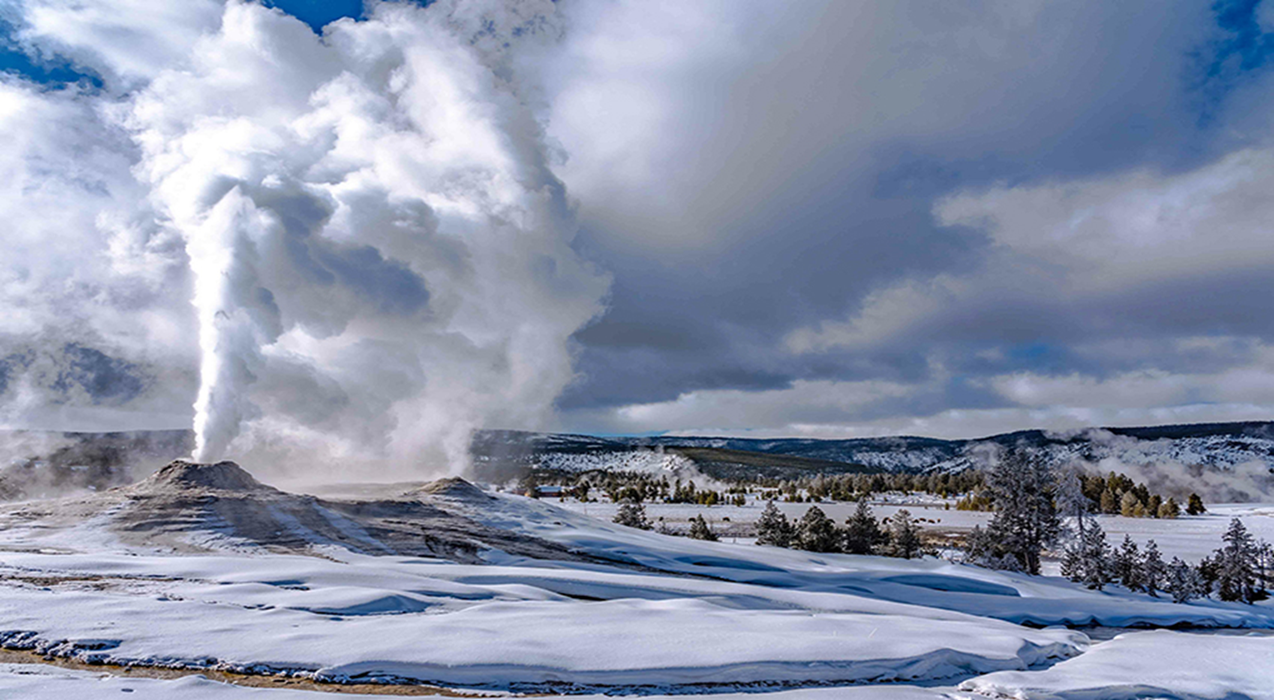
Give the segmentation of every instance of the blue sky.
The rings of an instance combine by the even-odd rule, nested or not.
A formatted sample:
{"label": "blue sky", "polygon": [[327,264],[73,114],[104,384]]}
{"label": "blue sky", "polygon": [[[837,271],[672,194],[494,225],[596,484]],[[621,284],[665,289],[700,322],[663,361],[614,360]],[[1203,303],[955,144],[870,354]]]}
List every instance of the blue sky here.
{"label": "blue sky", "polygon": [[[306,170],[281,170],[260,182],[305,181],[304,192],[336,188],[294,213],[300,194],[251,194],[253,205],[276,216],[288,234],[286,270],[258,270],[269,298],[258,332],[266,359],[282,352],[271,328],[317,333],[318,310],[288,310],[319,289],[348,288],[338,307],[410,317],[425,338],[467,298],[546,299],[520,322],[502,319],[497,305],[448,331],[493,356],[482,368],[420,351],[421,377],[473,375],[472,391],[498,393],[541,376],[544,409],[513,410],[510,395],[474,397],[474,423],[605,433],[689,432],[829,436],[905,433],[966,437],[1018,429],[1258,419],[1274,417],[1274,251],[1268,233],[1274,10],[1263,2],[873,3],[442,3],[424,8],[283,0],[268,5],[309,25],[308,39],[278,13],[230,23],[221,2],[202,0],[143,22],[145,0],[130,5],[138,16],[28,0],[5,12],[0,63],[12,87],[84,135],[73,142],[32,131],[12,160],[11,218],[25,217],[49,181],[105,193],[76,217],[88,228],[65,249],[100,247],[112,264],[71,285],[36,282],[46,247],[17,250],[0,290],[12,307],[33,310],[0,332],[6,392],[27,391],[37,413],[87,425],[187,421],[198,378],[197,347],[162,346],[158,326],[192,324],[189,306],[150,296],[123,250],[163,261],[167,284],[192,285],[177,243],[194,235],[178,228],[146,134],[237,114],[250,123],[260,104],[278,100],[303,125],[320,118],[316,100],[351,78],[402,112],[365,133],[407,129],[455,143],[492,172],[544,195],[553,236],[522,234],[517,268],[445,301],[482,277],[442,275],[443,261],[480,260],[485,224],[452,234],[445,188],[419,195],[420,251],[398,248],[344,190]],[[92,348],[105,368],[135,367],[148,387],[172,376],[171,391],[102,392],[63,347]],[[421,75],[433,66],[481,65],[485,78],[406,97],[388,74]],[[108,328],[85,334],[57,322],[56,307],[109,318],[125,307],[151,325],[122,335]],[[339,386],[351,406],[360,394],[315,356],[307,367],[317,386]],[[273,52],[260,69],[235,66],[243,31],[259,32],[253,51]],[[283,391],[299,382],[257,369],[252,392]],[[364,27],[319,40],[325,24],[352,16]],[[198,97],[220,80],[239,81],[220,104]],[[301,406],[308,400],[264,394],[253,405]],[[524,355],[519,334],[538,328],[544,344]],[[490,125],[443,115],[502,115]],[[455,109],[412,121],[450,99]],[[65,300],[92,289],[90,307]],[[444,53],[438,31],[459,33]],[[469,212],[488,196],[466,192]]]}

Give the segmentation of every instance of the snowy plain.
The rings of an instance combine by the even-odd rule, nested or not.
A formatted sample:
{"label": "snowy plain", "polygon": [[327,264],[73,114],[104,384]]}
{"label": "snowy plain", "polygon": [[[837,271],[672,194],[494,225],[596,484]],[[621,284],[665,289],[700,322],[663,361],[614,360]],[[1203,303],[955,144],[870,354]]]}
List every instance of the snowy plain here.
{"label": "snowy plain", "polygon": [[[1225,627],[1258,630],[1274,627],[1274,607],[1201,602],[1185,605],[1113,590],[1093,593],[1056,578],[1006,574],[934,560],[904,561],[696,541],[625,528],[544,502],[503,494],[483,503],[443,496],[431,502],[489,526],[588,552],[604,563],[538,560],[488,549],[481,564],[402,556],[375,556],[318,542],[308,556],[234,545],[197,555],[121,544],[101,521],[67,527],[12,527],[0,531],[0,645],[78,662],[274,674],[331,682],[425,682],[464,692],[634,693],[656,697],[703,693],[796,700],[850,697],[1116,697],[1110,676],[1132,634],[1101,642],[1065,625]],[[46,667],[0,666],[0,697],[140,697],[277,697],[283,700],[311,696],[304,691],[236,688],[206,680],[122,679]],[[1261,688],[1274,688],[1274,638],[1205,636],[1187,630],[1147,636],[1149,663],[1180,663],[1190,650],[1242,638],[1244,663],[1214,666],[1211,675],[1171,674],[1153,697],[1272,697]]]}
{"label": "snowy plain", "polygon": [[[1131,518],[1114,515],[1093,516],[1106,533],[1108,542],[1116,546],[1127,534],[1141,546],[1153,538],[1165,558],[1177,557],[1193,563],[1210,554],[1221,545],[1221,537],[1233,517],[1239,517],[1254,537],[1274,543],[1274,504],[1209,504],[1207,513],[1199,516],[1184,515],[1175,519]],[[683,524],[696,515],[702,515],[714,528],[729,531],[729,526],[755,523],[766,504],[762,501],[750,501],[746,506],[720,505],[709,507],[691,504],[646,503],[645,507],[649,518],[656,523],[661,519],[673,525]],[[992,513],[946,509],[940,503],[926,502],[900,503],[877,500],[871,503],[874,516],[885,520],[904,508],[926,529],[961,532],[989,523]],[[830,502],[817,504],[776,502],[775,506],[791,520],[799,519],[813,504],[838,523],[852,515],[856,503]],[[612,520],[618,506],[609,502],[581,503],[575,500],[544,499],[563,508],[602,520]]]}

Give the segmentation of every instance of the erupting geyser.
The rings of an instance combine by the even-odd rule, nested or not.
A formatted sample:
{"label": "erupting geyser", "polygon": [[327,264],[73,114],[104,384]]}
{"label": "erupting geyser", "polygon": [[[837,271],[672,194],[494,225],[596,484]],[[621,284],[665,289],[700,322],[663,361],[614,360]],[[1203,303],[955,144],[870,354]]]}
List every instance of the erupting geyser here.
{"label": "erupting geyser", "polygon": [[470,432],[485,423],[532,428],[551,410],[553,400],[573,377],[568,337],[599,312],[608,281],[570,249],[575,226],[564,188],[551,171],[533,95],[518,71],[517,52],[558,39],[560,22],[552,2],[522,4],[516,8],[439,1],[428,8],[396,3],[376,4],[365,21],[343,20],[327,27],[321,39],[297,19],[256,4],[230,2],[219,32],[201,37],[182,66],[161,73],[134,98],[127,122],[142,150],[141,172],[155,204],[187,242],[202,356],[195,422],[197,463],[253,454],[255,463],[340,463],[342,470],[387,463],[444,465],[453,473],[465,467]]}

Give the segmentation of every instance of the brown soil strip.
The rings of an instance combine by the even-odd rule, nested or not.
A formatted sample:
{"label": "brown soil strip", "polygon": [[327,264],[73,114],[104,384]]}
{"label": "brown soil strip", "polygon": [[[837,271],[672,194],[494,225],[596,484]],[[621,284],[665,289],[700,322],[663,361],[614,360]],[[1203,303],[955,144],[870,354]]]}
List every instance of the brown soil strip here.
{"label": "brown soil strip", "polygon": [[390,696],[427,696],[461,698],[475,698],[492,697],[488,694],[470,693],[442,687],[425,685],[394,685],[359,683],[338,683],[322,682],[301,678],[265,675],[256,675],[204,669],[180,669],[140,666],[123,666],[104,664],[89,664],[72,660],[44,656],[36,652],[0,649],[0,663],[21,664],[36,664],[89,672],[109,674],[117,677],[171,680],[199,674],[211,680],[240,686],[258,688],[286,688],[330,693]]}

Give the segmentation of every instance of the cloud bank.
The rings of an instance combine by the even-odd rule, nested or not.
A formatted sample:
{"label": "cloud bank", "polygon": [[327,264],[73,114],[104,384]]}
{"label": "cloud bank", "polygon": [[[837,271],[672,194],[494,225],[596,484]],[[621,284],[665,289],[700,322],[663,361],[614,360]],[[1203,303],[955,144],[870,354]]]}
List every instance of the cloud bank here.
{"label": "cloud bank", "polygon": [[7,45],[35,62],[64,62],[87,76],[80,84],[52,84],[8,72],[0,83],[0,124],[14,145],[0,153],[0,206],[9,222],[0,295],[0,421],[9,426],[80,429],[199,426],[201,457],[238,456],[285,464],[382,462],[433,470],[462,468],[468,433],[476,426],[590,431],[842,436],[914,433],[961,438],[1014,430],[1274,417],[1273,247],[1267,237],[1272,136],[1268,7],[1180,2],[797,3],[729,2],[371,2],[361,14],[317,28],[258,2],[120,3],[26,0],[3,11]]}

